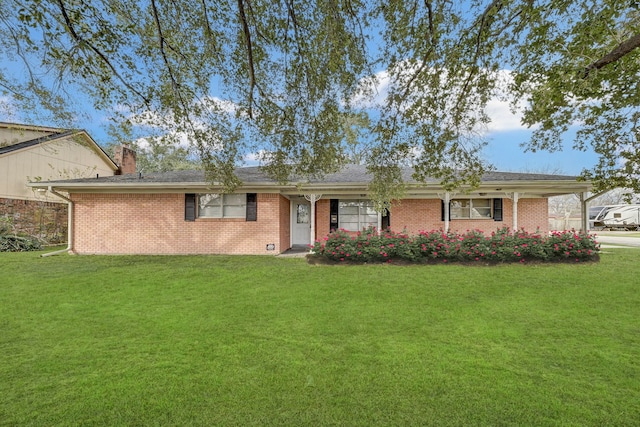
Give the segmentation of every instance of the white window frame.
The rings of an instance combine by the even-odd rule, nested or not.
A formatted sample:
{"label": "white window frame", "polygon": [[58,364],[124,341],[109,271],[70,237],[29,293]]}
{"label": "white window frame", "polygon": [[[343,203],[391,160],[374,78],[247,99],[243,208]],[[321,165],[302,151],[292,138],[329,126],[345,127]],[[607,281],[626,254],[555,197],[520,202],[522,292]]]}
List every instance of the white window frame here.
{"label": "white window frame", "polygon": [[[198,218],[227,218],[246,219],[246,210],[247,200],[246,193],[221,194],[215,193],[202,193],[197,195]],[[214,211],[219,209],[219,213]]]}
{"label": "white window frame", "polygon": [[[493,219],[493,206],[492,199],[478,198],[472,198],[468,199],[452,199],[450,203],[450,220],[469,219],[475,220],[480,219],[486,219],[488,220]],[[476,202],[476,206],[474,208],[474,201]],[[464,211],[468,212],[465,216]]]}
{"label": "white window frame", "polygon": [[[354,232],[361,231],[369,227],[379,227],[380,214],[374,210],[374,206],[372,200],[356,199],[340,199],[338,202],[338,228]],[[352,221],[344,222],[344,217],[353,217],[357,215],[357,221]],[[357,209],[357,213],[344,213],[346,208]],[[370,213],[371,212],[375,212],[375,220],[373,220],[374,214]],[[366,209],[371,209],[368,213]],[[346,205],[351,204],[350,207]]]}

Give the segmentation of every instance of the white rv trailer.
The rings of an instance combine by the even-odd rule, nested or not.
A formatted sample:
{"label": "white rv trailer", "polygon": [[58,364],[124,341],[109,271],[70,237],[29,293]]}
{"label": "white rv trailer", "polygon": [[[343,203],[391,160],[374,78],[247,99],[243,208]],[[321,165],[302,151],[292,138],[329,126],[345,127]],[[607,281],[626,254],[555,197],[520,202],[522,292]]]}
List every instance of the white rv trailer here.
{"label": "white rv trailer", "polygon": [[[601,207],[602,208],[593,218],[593,227],[605,230],[640,230],[640,205],[635,204],[633,205],[614,205]],[[601,208],[599,207],[590,208],[590,219],[595,212],[596,208]]]}

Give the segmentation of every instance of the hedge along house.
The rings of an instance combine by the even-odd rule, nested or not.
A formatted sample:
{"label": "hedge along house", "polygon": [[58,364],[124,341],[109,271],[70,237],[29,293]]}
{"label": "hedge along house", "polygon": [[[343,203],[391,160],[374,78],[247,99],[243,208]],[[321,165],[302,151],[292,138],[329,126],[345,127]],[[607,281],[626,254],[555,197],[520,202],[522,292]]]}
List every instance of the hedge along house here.
{"label": "hedge along house", "polygon": [[456,231],[478,229],[489,232],[506,226],[515,229],[548,231],[547,197],[572,193],[584,194],[591,189],[589,182],[578,182],[574,176],[490,172],[485,175],[479,187],[471,191],[445,192],[437,182],[417,183],[411,179],[411,169],[404,170],[408,186],[405,199],[393,202],[390,213],[377,213],[368,197],[369,175],[363,166],[350,165],[338,173],[329,175],[320,181],[302,182],[280,185],[270,179],[257,167],[238,168],[236,172],[243,183],[234,194],[223,194],[220,186],[205,182],[203,171],[184,171],[99,177],[95,178],[30,183],[31,187],[67,195],[72,214],[68,251],[79,254],[279,254],[293,247],[303,247],[339,228],[355,232],[371,226],[415,233],[424,230],[438,229]]}

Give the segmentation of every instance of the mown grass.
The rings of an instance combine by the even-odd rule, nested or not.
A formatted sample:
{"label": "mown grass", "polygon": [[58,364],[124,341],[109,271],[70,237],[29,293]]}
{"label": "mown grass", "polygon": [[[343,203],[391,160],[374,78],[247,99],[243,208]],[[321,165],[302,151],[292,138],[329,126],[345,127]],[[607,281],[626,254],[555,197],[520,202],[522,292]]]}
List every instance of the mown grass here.
{"label": "mown grass", "polygon": [[640,361],[638,251],[619,249],[604,252],[599,263],[569,265],[427,266],[309,266],[301,259],[211,256],[167,257],[91,257],[61,256],[41,258],[32,253],[0,254],[0,425],[522,425],[636,425],[640,417]]}

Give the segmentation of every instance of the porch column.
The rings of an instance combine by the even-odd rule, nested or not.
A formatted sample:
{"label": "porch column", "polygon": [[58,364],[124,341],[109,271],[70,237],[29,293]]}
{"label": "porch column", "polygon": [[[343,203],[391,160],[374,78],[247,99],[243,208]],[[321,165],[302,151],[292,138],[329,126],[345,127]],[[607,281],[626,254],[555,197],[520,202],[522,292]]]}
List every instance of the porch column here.
{"label": "porch column", "polygon": [[444,202],[444,233],[448,233],[450,225],[450,202],[451,196],[450,192],[445,192],[443,200]]}
{"label": "porch column", "polygon": [[310,227],[310,243],[312,246],[315,242],[316,237],[315,234],[315,225],[316,221],[315,206],[316,202],[321,199],[322,195],[320,194],[305,194],[304,196],[306,200],[310,202],[310,210],[311,208],[310,217],[311,222]]}
{"label": "porch column", "polygon": [[511,193],[505,193],[506,197],[512,200],[512,229],[514,232],[518,230],[518,206],[519,194],[518,192],[515,192]]}
{"label": "porch column", "polygon": [[590,232],[589,228],[590,224],[589,225],[588,210],[588,204],[587,197],[588,193],[582,191],[579,195],[581,210],[581,231],[585,233],[589,233]]}

